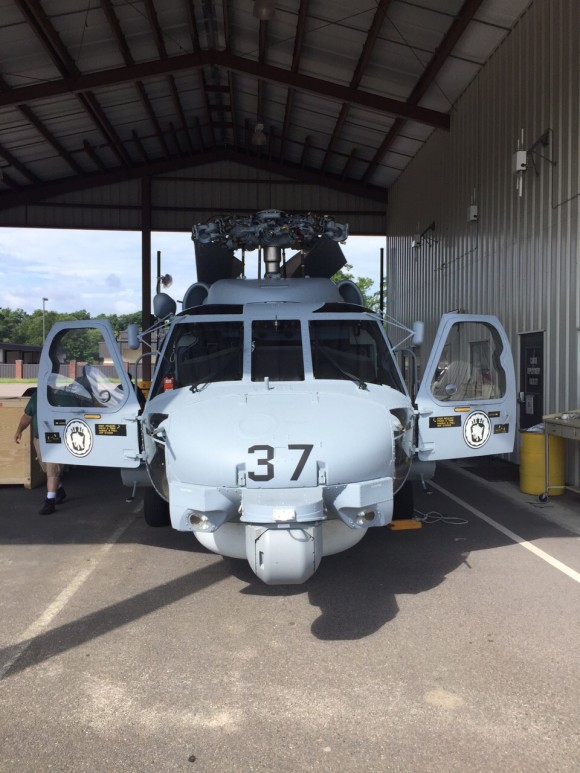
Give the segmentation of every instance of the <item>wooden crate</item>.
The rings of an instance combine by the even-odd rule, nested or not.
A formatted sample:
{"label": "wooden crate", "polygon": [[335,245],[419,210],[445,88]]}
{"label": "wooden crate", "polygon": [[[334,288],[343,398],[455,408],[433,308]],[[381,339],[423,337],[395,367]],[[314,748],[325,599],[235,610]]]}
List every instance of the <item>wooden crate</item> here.
{"label": "wooden crate", "polygon": [[36,455],[32,441],[31,428],[26,429],[19,444],[14,443],[14,435],[29,398],[3,398],[0,403],[0,484],[23,484],[25,488],[33,488],[42,484],[47,480],[36,459]]}

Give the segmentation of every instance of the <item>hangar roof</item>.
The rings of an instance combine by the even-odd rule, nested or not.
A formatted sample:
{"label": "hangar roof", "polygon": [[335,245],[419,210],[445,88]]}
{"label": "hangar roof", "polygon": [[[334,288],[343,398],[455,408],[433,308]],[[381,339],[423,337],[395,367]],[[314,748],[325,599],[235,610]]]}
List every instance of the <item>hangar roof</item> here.
{"label": "hangar roof", "polygon": [[[0,0],[0,211],[22,212],[25,207],[83,191],[163,175],[178,182],[183,170],[228,162],[322,189],[337,190],[384,208],[388,189],[434,130],[448,130],[454,103],[527,8],[529,0],[199,0]],[[241,185],[231,206],[242,213],[248,205]],[[138,207],[139,187],[126,186],[126,196]],[[119,228],[136,227],[128,215],[119,216]],[[263,125],[263,144],[256,144],[255,125]]]}

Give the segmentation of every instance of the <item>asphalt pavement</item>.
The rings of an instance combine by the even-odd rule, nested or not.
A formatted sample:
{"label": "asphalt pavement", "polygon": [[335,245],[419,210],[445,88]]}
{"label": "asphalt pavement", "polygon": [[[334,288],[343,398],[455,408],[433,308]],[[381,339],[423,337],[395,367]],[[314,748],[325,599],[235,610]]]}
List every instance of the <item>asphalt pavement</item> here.
{"label": "asphalt pavement", "polygon": [[580,550],[580,499],[569,493],[544,504],[518,491],[513,468],[485,462],[440,465],[428,492],[417,486],[416,507],[428,522],[419,530],[370,529],[361,543],[347,552],[323,559],[318,572],[303,586],[268,587],[260,583],[245,563],[206,552],[190,535],[145,526],[140,498],[129,502],[116,470],[72,468],[64,479],[68,498],[53,517],[37,515],[44,491],[0,486],[0,772],[7,773],[130,771],[237,771],[539,771],[580,771]]}

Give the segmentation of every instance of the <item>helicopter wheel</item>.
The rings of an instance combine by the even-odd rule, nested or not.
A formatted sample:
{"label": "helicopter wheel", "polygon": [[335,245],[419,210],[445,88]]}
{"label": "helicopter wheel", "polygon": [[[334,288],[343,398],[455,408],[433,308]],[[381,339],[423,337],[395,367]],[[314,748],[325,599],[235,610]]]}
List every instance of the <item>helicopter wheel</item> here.
{"label": "helicopter wheel", "polygon": [[146,488],[144,492],[144,519],[148,526],[153,527],[164,527],[170,525],[169,505],[165,500],[161,498],[153,488]]}
{"label": "helicopter wheel", "polygon": [[393,516],[393,520],[409,519],[413,518],[414,510],[414,493],[412,481],[406,481],[398,492],[394,495]]}

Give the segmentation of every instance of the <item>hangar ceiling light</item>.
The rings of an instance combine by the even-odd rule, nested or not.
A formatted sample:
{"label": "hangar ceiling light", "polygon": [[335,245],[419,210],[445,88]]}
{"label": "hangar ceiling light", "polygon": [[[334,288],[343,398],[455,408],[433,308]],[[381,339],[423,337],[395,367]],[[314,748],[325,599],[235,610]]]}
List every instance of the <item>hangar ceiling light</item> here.
{"label": "hangar ceiling light", "polygon": [[264,132],[264,125],[261,123],[256,123],[253,134],[251,140],[251,144],[255,146],[265,146],[267,143],[267,137]]}
{"label": "hangar ceiling light", "polygon": [[253,16],[262,21],[269,21],[274,17],[276,9],[274,0],[255,0],[253,10]]}

